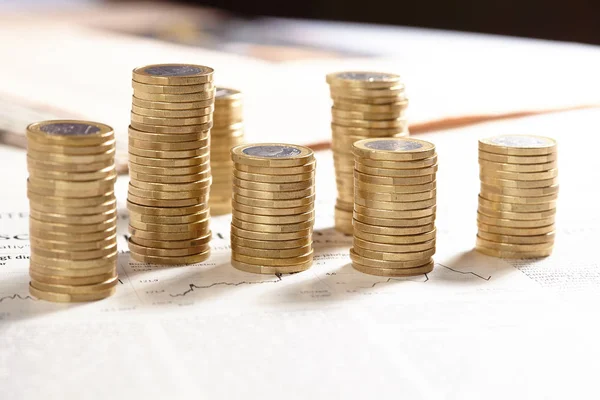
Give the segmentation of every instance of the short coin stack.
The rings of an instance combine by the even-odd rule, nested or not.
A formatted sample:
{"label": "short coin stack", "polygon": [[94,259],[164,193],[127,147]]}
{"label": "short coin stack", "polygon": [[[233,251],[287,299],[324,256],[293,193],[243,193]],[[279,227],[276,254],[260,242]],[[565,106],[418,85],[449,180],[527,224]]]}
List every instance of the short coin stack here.
{"label": "short coin stack", "polygon": [[209,243],[210,239],[208,199],[211,181],[210,160],[210,131],[214,106],[213,69],[204,66],[180,64],[164,64],[136,68],[133,72],[133,90],[131,124],[129,128],[129,159],[130,181],[128,194],[129,228],[131,235],[129,246],[132,257],[138,261],[163,265],[190,264],[206,260],[210,253]]}
{"label": "short coin stack", "polygon": [[232,170],[233,166],[230,152],[231,148],[244,143],[242,96],[240,91],[226,88],[216,88],[215,109],[213,116],[213,127],[211,131],[211,169],[213,180],[211,188],[209,202],[212,215],[219,215],[231,213]]}
{"label": "short coin stack", "polygon": [[97,300],[113,295],[118,281],[116,270],[117,251],[116,230],[117,213],[114,185],[117,176],[114,163],[115,139],[112,128],[101,123],[67,120],[56,120],[31,124],[27,129],[28,152],[27,157],[29,175],[28,186],[28,196],[30,203],[30,241],[31,247],[30,270],[30,293],[40,299],[58,302],[73,302]]}
{"label": "short coin stack", "polygon": [[353,266],[356,270],[373,275],[386,276],[409,276],[423,274],[432,271],[434,264],[432,258],[435,252],[436,240],[435,218],[436,214],[436,182],[437,158],[434,145],[425,141],[406,138],[364,139],[353,144],[353,149],[355,157],[354,186],[353,247],[350,251]]}
{"label": "short coin stack", "polygon": [[398,75],[378,72],[356,72],[351,71],[328,74],[326,80],[330,87],[330,93],[333,101],[332,114],[332,146],[333,150],[338,194],[335,210],[335,225],[338,230],[348,234],[352,234],[353,186],[353,178],[354,158],[352,152],[352,145],[355,141],[368,138],[383,137],[399,137],[408,136],[407,121],[404,117],[408,102],[405,93],[405,88]]}
{"label": "short coin stack", "polygon": [[312,151],[306,147],[284,144],[269,144],[240,145],[232,149],[232,160],[234,161],[231,236],[232,264],[235,268],[249,272],[270,274],[299,272],[310,268],[313,260],[312,233],[314,223],[315,173],[316,162]]}
{"label": "short coin stack", "polygon": [[504,135],[479,140],[479,160],[481,185],[477,218],[478,230],[476,249],[482,253],[492,256],[506,258],[536,258],[548,256],[552,253],[555,235],[555,218],[558,193],[557,145],[554,140],[546,137],[523,135]]}

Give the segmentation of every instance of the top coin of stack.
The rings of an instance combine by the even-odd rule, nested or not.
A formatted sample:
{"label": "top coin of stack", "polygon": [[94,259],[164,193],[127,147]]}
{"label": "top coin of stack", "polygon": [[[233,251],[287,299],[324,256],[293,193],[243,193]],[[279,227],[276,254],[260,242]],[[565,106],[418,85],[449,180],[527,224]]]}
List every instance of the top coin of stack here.
{"label": "top coin of stack", "polygon": [[476,249],[484,254],[505,258],[536,258],[549,256],[554,248],[556,203],[558,194],[557,143],[551,138],[527,135],[504,135],[479,140],[479,158],[481,186],[477,218],[478,230]]}
{"label": "top coin of stack", "polygon": [[387,276],[407,276],[423,274],[431,271],[434,264],[432,258],[435,252],[436,236],[435,224],[436,210],[436,182],[437,158],[434,145],[425,141],[406,138],[381,138],[362,140],[354,143],[353,148],[355,157],[354,184],[354,214],[353,247],[350,251],[353,267],[359,271],[374,275]]}
{"label": "top coin of stack", "polygon": [[160,64],[133,69],[133,90],[131,124],[129,128],[129,160],[130,180],[128,196],[128,208],[130,216],[129,228],[131,235],[129,246],[132,257],[139,261],[164,265],[197,263],[206,260],[210,253],[209,243],[210,239],[208,198],[211,181],[210,160],[210,132],[214,102],[213,69],[204,66],[181,64]]}
{"label": "top coin of stack", "polygon": [[234,161],[231,236],[232,264],[235,268],[249,272],[270,274],[299,272],[310,268],[313,260],[312,235],[314,221],[315,173],[316,162],[312,151],[306,147],[286,144],[268,143],[243,145],[233,148],[231,152]]}
{"label": "top coin of stack", "polygon": [[399,137],[408,135],[407,122],[405,115],[408,103],[405,93],[405,88],[398,75],[385,73],[375,72],[348,71],[328,74],[326,80],[330,87],[330,93],[333,101],[332,114],[332,142],[338,194],[335,210],[335,225],[338,230],[348,234],[352,234],[353,186],[353,178],[354,158],[352,152],[352,144],[358,140],[377,137]]}
{"label": "top coin of stack", "polygon": [[223,88],[216,88],[215,109],[213,116],[213,127],[211,131],[211,147],[210,151],[211,171],[213,179],[209,200],[212,215],[219,215],[231,213],[232,164],[230,152],[231,148],[244,143],[242,96],[241,92],[233,89]]}
{"label": "top coin of stack", "polygon": [[106,125],[89,121],[57,120],[30,124],[27,129],[28,152],[27,157],[29,175],[28,186],[28,196],[30,204],[30,238],[31,246],[30,269],[30,293],[40,299],[59,302],[69,302],[98,300],[109,296],[115,292],[117,282],[116,263],[117,256],[116,223],[117,217],[114,184],[117,177],[114,164],[115,140],[113,129]]}

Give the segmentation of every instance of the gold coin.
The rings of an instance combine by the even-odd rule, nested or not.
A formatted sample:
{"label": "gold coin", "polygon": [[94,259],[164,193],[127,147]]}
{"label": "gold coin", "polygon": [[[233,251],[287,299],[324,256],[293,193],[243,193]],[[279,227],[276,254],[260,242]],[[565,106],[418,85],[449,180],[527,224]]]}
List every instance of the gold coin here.
{"label": "gold coin", "polygon": [[[143,174],[169,176],[183,176],[204,173],[210,170],[210,161],[208,160],[203,163],[188,165],[190,166],[175,166],[171,167],[159,166],[155,166],[143,164],[139,164],[132,161],[132,156],[130,155],[129,169],[134,172]],[[172,160],[176,164],[181,164],[176,161],[190,161],[187,159],[181,159],[179,160]],[[169,160],[159,160],[167,165]],[[140,157],[134,157],[135,161],[140,161]],[[145,158],[141,160],[141,161],[151,163]],[[201,158],[207,158],[206,156]]]}
{"label": "gold coin", "polygon": [[117,253],[115,248],[114,252],[101,258],[88,260],[71,260],[47,257],[34,253],[31,254],[31,261],[35,263],[50,267],[64,268],[66,266],[71,269],[87,269],[101,267],[107,264],[115,262],[117,259]]}
{"label": "gold coin", "polygon": [[511,164],[519,164],[529,165],[536,164],[543,164],[551,162],[555,162],[557,159],[557,153],[553,153],[544,155],[534,156],[517,156],[497,154],[485,152],[480,150],[479,153],[479,159],[498,163]]}
{"label": "gold coin", "polygon": [[277,208],[255,207],[246,205],[238,202],[234,200],[231,200],[231,204],[235,210],[245,213],[263,216],[285,216],[296,215],[305,213],[310,212],[314,210],[314,205],[312,204],[307,205],[298,207],[290,208]]}
{"label": "gold coin", "polygon": [[334,105],[341,103],[356,102],[367,104],[379,105],[386,104],[390,104],[405,100],[407,98],[403,92],[399,95],[394,95],[383,97],[365,97],[358,95],[355,93],[336,93],[330,89],[330,95]]}
{"label": "gold coin", "polygon": [[101,145],[106,142],[114,139],[114,131],[110,126],[96,122],[76,120],[50,120],[33,123],[27,126],[27,138],[42,144],[72,146],[88,146]]}
{"label": "gold coin", "polygon": [[490,233],[479,229],[477,236],[481,238],[490,241],[500,243],[523,244],[550,244],[554,243],[555,236],[555,232],[551,232],[546,234],[530,236],[524,236],[508,235],[496,234]]}
{"label": "gold coin", "polygon": [[270,250],[289,249],[304,247],[312,245],[312,236],[310,233],[308,236],[298,239],[275,241],[254,240],[236,236],[235,234],[231,234],[231,244],[233,245],[256,249]]}
{"label": "gold coin", "polygon": [[387,261],[405,261],[420,260],[430,258],[434,255],[436,250],[435,247],[427,250],[421,251],[410,252],[400,253],[387,253],[379,251],[374,251],[362,248],[354,245],[353,252],[365,258],[369,258],[374,260]]}
{"label": "gold coin", "polygon": [[366,104],[353,101],[336,101],[332,109],[367,113],[395,113],[402,115],[408,107],[409,101],[405,98],[400,98],[397,102],[385,104]]}
{"label": "gold coin", "polygon": [[[116,208],[116,199],[114,196],[110,196],[108,201],[104,203],[87,207],[78,207],[66,205],[62,206],[57,204],[52,201],[47,203],[40,199],[34,200],[30,198],[30,206],[31,210],[35,210],[37,212],[52,214],[61,214],[67,216],[82,216],[105,213]],[[53,198],[57,200],[61,198]]]}
{"label": "gold coin", "polygon": [[208,243],[188,247],[184,248],[168,248],[170,249],[156,248],[148,247],[136,244],[133,240],[130,240],[128,245],[131,252],[141,255],[159,257],[180,257],[191,256],[203,253],[209,251],[210,247]]}
{"label": "gold coin", "polygon": [[270,175],[249,173],[233,169],[233,176],[237,177],[238,179],[255,182],[272,183],[294,183],[311,180],[314,182],[315,173],[311,172],[302,174],[288,175]]}
{"label": "gold coin", "polygon": [[522,172],[514,173],[516,172],[507,172],[483,168],[480,167],[480,176],[482,176],[493,179],[511,180],[520,182],[521,181],[538,181],[542,182],[557,178],[558,174],[558,169],[553,169],[541,172],[528,173]]}
{"label": "gold coin", "polygon": [[28,150],[33,150],[39,153],[49,153],[73,156],[102,154],[115,148],[116,139],[112,139],[103,143],[91,146],[75,146],[55,145],[51,145],[38,143],[34,140],[28,140],[27,147]]}
{"label": "gold coin", "polygon": [[68,241],[68,236],[63,239],[67,239],[64,241],[51,240],[43,238],[39,238],[31,234],[29,238],[32,247],[49,250],[72,251],[76,252],[85,251],[96,250],[116,245],[116,234],[113,234],[104,238],[96,240],[92,240],[87,242],[78,242]]}
{"label": "gold coin", "polygon": [[379,185],[366,183],[359,181],[355,180],[354,185],[355,189],[359,191],[364,191],[378,193],[405,194],[414,193],[418,193],[430,191],[436,188],[436,180],[429,183],[414,185]]}
{"label": "gold coin", "polygon": [[76,295],[81,294],[90,294],[100,292],[104,292],[108,289],[115,287],[118,282],[118,278],[116,276],[99,283],[79,286],[55,284],[49,283],[39,282],[34,279],[30,282],[30,285],[35,288],[42,291],[55,293],[72,294]]}
{"label": "gold coin", "polygon": [[139,99],[151,101],[179,103],[186,103],[207,100],[214,100],[215,92],[214,88],[205,91],[192,93],[175,94],[155,93],[150,93],[140,90],[134,88],[134,97]]}
{"label": "gold coin", "polygon": [[332,117],[335,121],[336,119],[353,120],[368,120],[373,121],[392,120],[397,119],[403,116],[401,109],[395,111],[381,112],[371,112],[359,111],[345,110],[334,107],[331,108]]}
{"label": "gold coin", "polygon": [[208,244],[212,237],[212,232],[202,236],[191,239],[179,240],[158,240],[146,239],[138,237],[129,237],[129,243],[133,242],[138,245],[158,249],[183,249],[195,247]]}
{"label": "gold coin", "polygon": [[491,170],[500,172],[504,172],[516,174],[526,173],[524,174],[534,173],[538,173],[552,170],[556,169],[558,165],[557,161],[551,161],[546,163],[534,164],[511,164],[489,161],[480,158],[479,161],[480,169]]}
{"label": "gold coin", "polygon": [[36,184],[32,184],[28,179],[27,186],[28,192],[43,196],[73,198],[89,198],[102,196],[106,193],[112,193],[114,189],[114,183],[107,184],[105,187],[100,187],[96,189],[77,190],[76,188],[71,189],[71,190],[63,188],[53,188],[43,187]]}
{"label": "gold coin", "polygon": [[205,157],[209,160],[209,146],[202,147],[189,150],[171,151],[152,150],[148,150],[135,147],[130,144],[128,150],[129,150],[129,154],[143,157],[163,159],[186,159],[198,157]]}
{"label": "gold coin", "polygon": [[40,235],[40,237],[49,239],[49,237],[43,236],[45,232],[52,233],[84,234],[105,231],[113,227],[116,223],[116,217],[97,223],[84,225],[64,224],[40,221],[30,216],[29,221],[30,229],[30,233],[35,233]]}
{"label": "gold coin", "polygon": [[132,83],[132,88],[135,90],[147,93],[164,94],[191,94],[210,91],[215,89],[215,88],[212,82],[202,83],[203,84],[183,85],[162,85],[141,83],[134,80]]}
{"label": "gold coin", "polygon": [[[98,163],[100,164],[104,161],[109,161],[114,159],[115,152],[115,148],[112,149],[103,153],[88,155],[72,155],[66,154],[46,153],[28,149],[27,156],[32,159],[40,161],[44,163],[71,164]],[[106,167],[103,163],[100,169]]]}
{"label": "gold coin", "polygon": [[209,197],[205,196],[195,198],[175,200],[161,200],[153,199],[135,195],[128,191],[128,201],[142,206],[171,208],[176,207],[183,207],[200,206],[205,205]]}
{"label": "gold coin", "polygon": [[116,287],[112,287],[103,291],[83,294],[71,294],[48,292],[37,289],[30,284],[29,289],[30,294],[36,298],[43,300],[54,302],[80,302],[95,301],[103,299],[112,295],[116,292]]}
{"label": "gold coin", "polygon": [[316,161],[312,161],[304,165],[293,167],[260,167],[252,166],[236,163],[233,165],[235,170],[250,173],[268,175],[288,175],[301,174],[305,173],[314,172],[316,168]]}
{"label": "gold coin", "polygon": [[135,260],[141,262],[150,264],[163,265],[186,265],[200,263],[205,261],[210,258],[210,249],[202,253],[186,256],[169,257],[161,256],[153,256],[138,254],[130,250],[130,256]]}
{"label": "gold coin", "polygon": [[432,231],[435,227],[434,223],[429,223],[424,225],[418,226],[396,227],[385,227],[363,223],[357,220],[353,220],[352,223],[354,227],[354,230],[359,230],[363,232],[381,235],[398,236],[423,234]]}
{"label": "gold coin", "polygon": [[132,105],[137,107],[141,107],[145,109],[159,110],[172,111],[195,110],[202,110],[208,108],[214,108],[214,99],[202,100],[187,102],[176,103],[172,102],[155,101],[151,101],[142,99],[132,96]]}
{"label": "gold coin", "polygon": [[[98,194],[101,195],[108,191],[112,191],[117,176],[115,171],[114,173],[106,178],[90,181],[78,182],[48,179],[42,179],[30,176],[28,180],[29,185],[35,186],[36,190],[76,191],[79,192],[96,191],[99,189],[107,189],[103,192]],[[75,197],[84,197],[82,196],[72,196]]]}
{"label": "gold coin", "polygon": [[367,207],[362,206],[358,204],[354,204],[354,211],[368,217],[384,218],[388,218],[392,220],[397,219],[410,219],[426,217],[436,214],[436,205],[430,207],[421,209],[413,210],[388,210],[378,209]]}
{"label": "gold coin", "polygon": [[34,280],[41,283],[63,285],[78,286],[98,284],[117,277],[116,271],[92,276],[74,277],[68,277],[48,275],[34,271],[29,271],[30,277]]}
{"label": "gold coin", "polygon": [[489,233],[504,235],[519,236],[535,236],[544,235],[555,231],[555,225],[553,224],[531,228],[517,228],[501,226],[498,226],[494,224],[487,224],[482,222],[478,220],[477,223],[480,232],[485,231]]}
{"label": "gold coin", "polygon": [[[136,196],[148,199],[161,200],[176,200],[199,199],[207,196],[207,193],[209,185],[206,186],[206,190],[205,188],[193,191],[191,190],[187,190],[183,192],[177,192],[173,191],[167,192],[163,191],[142,189],[134,186],[133,185],[134,182],[130,182],[129,187],[129,193]],[[134,183],[139,184],[139,181]]]}
{"label": "gold coin", "polygon": [[546,204],[550,202],[556,201],[558,197],[558,193],[556,193],[544,196],[532,197],[526,197],[514,196],[502,195],[482,190],[480,193],[480,197],[492,201],[505,203],[509,204],[528,205],[541,205]]}
{"label": "gold coin", "polygon": [[297,223],[275,225],[269,224],[264,224],[254,223],[243,221],[233,216],[231,224],[241,229],[248,230],[256,232],[275,233],[287,233],[301,231],[312,228],[314,224],[314,219],[309,220]]}
{"label": "gold coin", "polygon": [[291,215],[278,215],[274,216],[264,215],[257,215],[249,213],[245,213],[234,209],[232,211],[232,216],[242,221],[254,223],[271,225],[290,224],[305,222],[310,220],[314,220],[315,214],[314,210],[309,211],[301,214]]}
{"label": "gold coin", "polygon": [[154,215],[147,215],[143,213],[137,213],[130,210],[129,215],[129,221],[136,221],[141,223],[160,224],[184,224],[198,222],[207,219],[210,215],[208,208],[193,214],[183,215],[168,216]]}
{"label": "gold coin", "polygon": [[224,107],[241,101],[243,97],[241,91],[231,88],[221,87],[220,86],[216,88],[216,97],[215,101],[221,103]]}
{"label": "gold coin", "polygon": [[354,167],[356,171],[365,174],[381,177],[394,177],[402,178],[415,177],[419,177],[431,175],[435,175],[438,169],[437,163],[429,167],[424,168],[410,169],[399,169],[379,168],[369,167],[357,162]]}
{"label": "gold coin", "polygon": [[245,247],[232,242],[231,245],[233,256],[243,255],[253,257],[262,257],[270,259],[283,259],[302,256],[312,251],[312,243],[300,247],[288,249],[258,249],[249,247]]}
{"label": "gold coin", "polygon": [[30,208],[30,216],[40,222],[48,222],[62,224],[85,225],[100,223],[115,218],[117,214],[116,206],[110,210],[102,213],[87,215],[67,215],[42,212]]}
{"label": "gold coin", "polygon": [[273,266],[290,266],[299,264],[307,262],[313,259],[313,250],[311,249],[310,251],[304,254],[297,256],[286,258],[271,258],[250,256],[233,252],[232,253],[232,260],[254,265]]}
{"label": "gold coin", "polygon": [[352,261],[362,265],[374,268],[399,269],[403,269],[416,268],[426,265],[433,261],[430,257],[419,259],[399,261],[382,260],[365,257],[357,253],[354,248],[350,248],[350,257]]}
{"label": "gold coin", "polygon": [[[199,193],[204,194],[209,188],[212,180],[209,173],[209,177],[202,180],[189,183],[161,183],[147,182],[135,180],[131,180],[130,185],[138,189],[154,192],[151,194],[146,197],[161,199],[177,199],[182,198],[197,197],[197,196],[187,194],[197,194]],[[156,192],[162,193],[157,196]],[[136,194],[134,190],[132,193]]]}
{"label": "gold coin", "polygon": [[362,231],[358,229],[354,229],[354,237],[365,240],[370,242],[388,244],[392,245],[403,244],[407,244],[422,243],[430,241],[435,240],[436,236],[436,231],[435,227],[432,231],[422,234],[397,236],[399,235],[383,235],[368,233]]}
{"label": "gold coin", "polygon": [[211,131],[211,135],[221,136],[222,135],[228,136],[235,132],[243,131],[243,123],[239,122],[238,122],[231,124],[226,127],[221,127],[214,129]]}
{"label": "gold coin", "polygon": [[360,164],[368,167],[381,168],[404,170],[409,169],[416,169],[430,167],[437,164],[437,154],[432,157],[426,158],[421,160],[405,161],[392,161],[374,160],[363,158],[358,157],[356,160],[356,164]]}
{"label": "gold coin", "polygon": [[403,83],[399,82],[396,85],[382,89],[377,89],[361,87],[351,87],[331,85],[330,90],[332,97],[356,98],[361,100],[364,98],[386,98],[400,95],[404,93],[405,87]]}
{"label": "gold coin", "polygon": [[200,84],[213,81],[213,69],[205,66],[189,64],[155,64],[133,69],[133,80],[140,83],[164,85],[191,85]]}
{"label": "gold coin", "polygon": [[402,268],[378,268],[368,267],[363,265],[356,262],[352,263],[353,268],[360,272],[368,274],[377,276],[394,277],[407,277],[421,275],[429,273],[433,270],[434,266],[433,261],[421,267],[409,268],[404,269]]}
{"label": "gold coin", "polygon": [[547,218],[552,217],[556,214],[556,210],[554,209],[546,211],[532,212],[520,212],[500,211],[491,209],[484,206],[480,204],[478,208],[478,212],[489,217],[494,218],[506,219],[515,220],[538,220]]}
{"label": "gold coin", "polygon": [[522,188],[502,187],[486,184],[482,182],[481,187],[481,193],[486,192],[505,196],[528,197],[545,197],[549,195],[557,194],[559,190],[559,186],[557,185],[539,188]]}
{"label": "gold coin", "polygon": [[558,177],[550,179],[539,180],[535,181],[527,180],[516,180],[496,179],[496,177],[488,176],[484,175],[480,175],[481,182],[486,184],[500,187],[504,188],[527,189],[545,188],[558,185]]}
{"label": "gold coin", "polygon": [[174,126],[170,126],[147,124],[131,121],[130,126],[135,129],[138,130],[151,133],[174,134],[188,134],[193,133],[204,132],[212,128],[212,122],[208,122],[196,125]]}
{"label": "gold coin", "polygon": [[46,170],[50,171],[74,173],[96,172],[96,171],[114,167],[114,159],[112,158],[102,161],[91,163],[75,164],[58,162],[47,162],[34,159],[28,156],[27,159],[27,163],[28,169]]}
{"label": "gold coin", "polygon": [[535,251],[529,252],[512,252],[493,249],[485,248],[487,247],[476,246],[476,250],[481,253],[487,255],[500,258],[513,259],[528,259],[543,258],[551,255],[552,251],[552,248],[544,250]]}
{"label": "gold coin", "polygon": [[181,109],[177,110],[162,109],[148,108],[142,107],[132,104],[132,112],[138,115],[153,117],[168,118],[191,118],[204,116],[212,114],[214,110],[214,106],[210,106],[201,108]]}
{"label": "gold coin", "polygon": [[90,172],[82,172],[54,171],[46,169],[28,168],[29,176],[35,179],[42,180],[53,180],[77,182],[85,181],[104,180],[116,175],[116,171],[114,165],[113,166]]}
{"label": "gold coin", "polygon": [[408,125],[408,121],[404,118],[399,118],[387,120],[370,120],[350,119],[346,119],[335,117],[332,119],[332,123],[340,126],[353,127],[365,128],[370,129],[387,129],[396,128],[402,131],[406,129]]}
{"label": "gold coin", "polygon": [[177,233],[196,232],[200,236],[207,234],[209,230],[209,217],[195,222],[174,224],[152,223],[147,223],[132,219],[129,220],[129,225],[134,228],[152,232],[165,233]]}
{"label": "gold coin", "polygon": [[52,267],[37,263],[33,261],[30,261],[30,273],[33,272],[59,277],[66,277],[77,278],[94,276],[104,274],[112,273],[116,275],[116,261],[112,261],[98,267],[88,268],[77,268],[79,269],[68,268]]}
{"label": "gold coin", "polygon": [[372,225],[383,227],[401,228],[406,227],[420,226],[428,224],[433,224],[435,221],[435,214],[428,216],[419,218],[403,219],[395,219],[381,218],[366,216],[355,211],[354,210],[353,216],[354,220],[367,224]]}
{"label": "gold coin", "polygon": [[357,187],[352,200],[357,197],[367,200],[382,202],[404,202],[404,203],[425,201],[436,198],[436,189],[428,191],[416,193],[375,193],[363,190]]}
{"label": "gold coin", "polygon": [[528,135],[503,135],[494,137],[482,139],[479,140],[479,150],[487,152],[497,154],[519,156],[534,156],[550,154],[556,152],[557,145],[555,140],[547,137]]}
{"label": "gold coin", "polygon": [[385,128],[372,128],[353,126],[347,126],[339,125],[335,123],[331,123],[332,136],[339,138],[346,136],[368,138],[398,137],[403,135],[408,137],[408,133],[406,129],[406,125],[400,125],[399,127]]}
{"label": "gold coin", "polygon": [[130,225],[128,226],[129,232],[134,239],[134,242],[141,243],[140,239],[160,241],[182,241],[187,240],[200,239],[208,235],[208,232],[204,229],[201,231],[192,231],[176,233],[172,232],[160,232],[148,231],[141,229],[133,227]]}
{"label": "gold coin", "polygon": [[372,242],[356,237],[353,238],[353,246],[373,251],[391,253],[405,253],[426,251],[435,248],[436,243],[435,239],[425,242],[420,243],[398,244],[399,243],[391,244]]}
{"label": "gold coin", "polygon": [[258,232],[246,229],[240,228],[232,224],[231,227],[231,233],[236,236],[242,238],[263,241],[279,241],[300,239],[308,237],[312,234],[312,225],[308,228],[302,229],[296,231],[290,232]]}
{"label": "gold coin", "polygon": [[357,195],[354,198],[354,203],[359,206],[366,207],[379,210],[400,211],[418,210],[432,207],[436,205],[436,198],[421,201],[409,202],[391,202],[368,200],[361,197]]}
{"label": "gold coin", "polygon": [[204,172],[191,175],[153,175],[144,173],[140,173],[130,170],[129,173],[130,179],[138,181],[158,183],[165,184],[180,184],[189,183],[206,179],[211,177],[211,173],[210,170]]}
{"label": "gold coin", "polygon": [[[76,243],[97,241],[98,240],[103,240],[115,234],[116,232],[116,220],[110,227],[102,231],[92,232],[86,232],[82,235],[74,235],[70,232],[59,232],[33,228],[30,223],[30,237],[34,237],[45,240],[63,242],[72,242]],[[53,230],[53,227],[49,228]]]}
{"label": "gold coin", "polygon": [[264,143],[262,144],[248,144],[237,146],[231,150],[232,159],[235,163],[258,167],[295,167],[305,165],[314,161],[314,155],[313,151],[306,147],[302,146],[274,143]]}
{"label": "gold coin", "polygon": [[391,177],[370,175],[355,171],[354,175],[355,179],[362,182],[371,184],[384,185],[394,185],[398,186],[413,185],[417,185],[429,183],[435,181],[435,174],[411,177]]}
{"label": "gold coin", "polygon": [[485,224],[490,224],[498,226],[514,228],[536,228],[554,224],[556,216],[552,215],[545,218],[533,220],[518,220],[504,219],[492,217],[487,216],[482,214],[478,211],[477,216],[477,220]]}
{"label": "gold coin", "polygon": [[304,181],[288,183],[268,183],[248,181],[234,177],[232,181],[234,185],[240,188],[258,191],[275,192],[285,192],[298,191],[310,189],[315,186],[315,182],[312,178],[308,180]]}
{"label": "gold coin", "polygon": [[312,258],[305,262],[293,265],[283,266],[257,265],[246,263],[232,259],[231,262],[232,266],[237,269],[246,272],[264,274],[272,274],[295,273],[307,270],[311,267],[313,262]]}
{"label": "gold coin", "polygon": [[209,140],[208,135],[206,138],[192,141],[188,142],[158,142],[148,141],[131,138],[129,138],[129,146],[137,149],[154,150],[159,150],[166,151],[170,152],[175,151],[198,150],[207,147],[209,144]]}
{"label": "gold coin", "polygon": [[399,85],[401,83],[399,75],[387,73],[363,71],[345,71],[341,72],[331,73],[326,75],[326,81],[330,86],[337,87],[375,89],[384,89]]}
{"label": "gold coin", "polygon": [[313,195],[315,191],[314,185],[306,189],[296,191],[276,192],[269,192],[258,190],[252,190],[241,188],[237,186],[233,186],[232,191],[236,194],[246,197],[257,199],[268,200],[292,200],[307,197]]}
{"label": "gold coin", "polygon": [[536,204],[515,204],[507,203],[503,202],[491,201],[479,196],[478,198],[480,206],[493,210],[498,211],[503,211],[519,213],[530,213],[543,212],[553,210],[556,208],[556,201],[550,201],[546,203]]}
{"label": "gold coin", "polygon": [[428,142],[420,140],[408,138],[374,138],[372,139],[364,139],[353,144],[353,153],[360,158],[365,158],[373,160],[394,161],[404,161],[421,160],[435,156],[435,146]]}
{"label": "gold coin", "polygon": [[238,194],[234,191],[232,195],[233,200],[245,205],[255,207],[271,208],[275,208],[279,209],[286,208],[300,207],[314,204],[315,196],[313,192],[313,194],[295,199],[284,200],[260,199],[253,198]]}
{"label": "gold coin", "polygon": [[130,114],[131,122],[143,124],[163,126],[192,126],[201,125],[207,123],[212,122],[212,114],[198,117],[178,118],[169,118],[157,117],[145,116],[136,114],[132,111]]}

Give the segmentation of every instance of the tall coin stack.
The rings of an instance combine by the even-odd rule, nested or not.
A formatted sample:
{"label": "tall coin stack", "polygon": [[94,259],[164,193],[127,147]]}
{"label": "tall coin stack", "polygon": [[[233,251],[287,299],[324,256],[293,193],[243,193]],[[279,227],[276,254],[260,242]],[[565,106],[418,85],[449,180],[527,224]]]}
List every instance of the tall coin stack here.
{"label": "tall coin stack", "polygon": [[242,96],[240,91],[226,88],[216,88],[215,109],[213,116],[214,125],[211,131],[211,168],[213,180],[211,188],[209,202],[212,215],[219,215],[231,213],[232,170],[233,166],[230,152],[233,147],[244,143]]}
{"label": "tall coin stack", "polygon": [[286,144],[250,144],[234,147],[231,152],[234,161],[231,234],[232,264],[235,268],[249,272],[269,274],[299,272],[311,267],[313,259],[312,236],[314,222],[315,176],[316,162],[312,151],[306,147]]}
{"label": "tall coin stack", "polygon": [[434,264],[432,258],[435,252],[436,238],[435,220],[436,214],[436,182],[437,158],[434,145],[425,141],[406,138],[363,139],[353,144],[355,159],[353,248],[350,250],[353,267],[357,270],[369,274],[383,276],[409,276],[423,274],[432,271]]}
{"label": "tall coin stack", "polygon": [[352,144],[356,141],[363,139],[379,137],[400,137],[408,135],[407,122],[404,116],[408,105],[408,101],[405,94],[405,88],[398,75],[375,72],[355,72],[351,71],[328,74],[326,80],[330,87],[330,92],[333,102],[332,111],[332,146],[334,157],[338,196],[335,208],[335,226],[340,232],[352,234],[353,184],[354,157],[352,153]]}
{"label": "tall coin stack", "polygon": [[557,145],[554,140],[546,137],[523,135],[505,135],[479,140],[479,160],[481,185],[477,218],[478,230],[476,248],[479,252],[492,256],[504,258],[536,258],[550,256],[554,245],[556,204],[558,193]]}
{"label": "tall coin stack", "polygon": [[208,199],[211,181],[210,160],[210,133],[214,103],[213,69],[204,66],[180,64],[163,64],[136,68],[133,72],[133,90],[131,121],[129,132],[129,159],[130,181],[128,194],[129,228],[131,235],[129,246],[132,258],[142,262],[164,265],[189,264],[206,260],[210,253],[209,243],[210,239]]}
{"label": "tall coin stack", "polygon": [[57,302],[73,302],[99,300],[115,293],[118,280],[116,270],[117,251],[116,230],[117,213],[114,185],[117,176],[114,163],[115,149],[115,139],[113,129],[106,125],[88,121],[56,120],[31,124],[27,127],[28,194],[30,205],[30,293],[39,299]]}

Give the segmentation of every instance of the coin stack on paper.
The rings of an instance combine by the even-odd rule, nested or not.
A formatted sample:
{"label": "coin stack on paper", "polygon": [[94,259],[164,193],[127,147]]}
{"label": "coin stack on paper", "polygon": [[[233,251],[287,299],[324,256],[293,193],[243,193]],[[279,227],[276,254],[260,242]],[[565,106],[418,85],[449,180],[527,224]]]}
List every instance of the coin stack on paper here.
{"label": "coin stack on paper", "polygon": [[407,122],[405,115],[408,103],[405,93],[405,88],[398,75],[375,72],[356,72],[351,71],[328,74],[326,80],[330,87],[330,93],[333,101],[332,114],[332,145],[338,193],[335,209],[335,225],[338,230],[348,234],[352,234],[353,186],[353,180],[354,158],[352,152],[352,145],[355,141],[368,138],[383,137],[400,137],[408,135]]}
{"label": "coin stack on paper", "polygon": [[299,272],[311,267],[313,259],[312,236],[314,222],[315,176],[316,162],[312,151],[306,147],[286,144],[250,144],[234,147],[231,152],[234,167],[231,234],[232,264],[235,268],[249,272],[270,274]]}
{"label": "coin stack on paper", "polygon": [[94,122],[67,120],[57,120],[30,124],[27,129],[28,196],[30,204],[30,242],[31,246],[30,269],[30,293],[40,299],[58,302],[73,302],[97,300],[113,295],[118,281],[116,270],[117,251],[116,230],[117,213],[114,185],[117,176],[114,163],[115,149],[115,137],[112,127]]}
{"label": "coin stack on paper", "polygon": [[232,170],[233,166],[230,150],[234,147],[244,143],[242,96],[240,91],[226,88],[216,88],[215,109],[213,116],[213,127],[211,131],[211,171],[213,179],[209,202],[212,215],[219,215],[231,213]]}
{"label": "coin stack on paper", "polygon": [[434,145],[425,141],[406,138],[364,139],[353,144],[355,159],[354,182],[353,247],[350,251],[353,267],[359,271],[373,275],[388,276],[411,276],[430,272],[434,265],[432,258],[435,252],[436,240],[435,218],[436,214],[436,182],[437,158]]}
{"label": "coin stack on paper", "polygon": [[477,218],[478,230],[476,249],[487,255],[505,258],[536,258],[548,256],[552,253],[555,235],[555,218],[558,193],[557,145],[554,140],[546,137],[523,135],[505,135],[479,140],[479,160],[481,185]]}
{"label": "coin stack on paper", "polygon": [[129,159],[130,181],[128,194],[129,228],[131,235],[129,246],[132,257],[138,261],[163,265],[188,264],[204,261],[210,256],[209,208],[208,203],[211,181],[210,158],[210,133],[214,103],[213,69],[204,66],[181,64],[152,65],[134,69],[131,121],[129,129]]}

